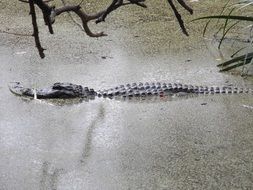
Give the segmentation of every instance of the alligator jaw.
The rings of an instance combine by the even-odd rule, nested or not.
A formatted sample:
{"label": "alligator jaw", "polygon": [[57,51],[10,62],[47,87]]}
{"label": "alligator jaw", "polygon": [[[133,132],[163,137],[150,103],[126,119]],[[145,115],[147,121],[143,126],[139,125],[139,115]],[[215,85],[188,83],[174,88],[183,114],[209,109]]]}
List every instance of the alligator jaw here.
{"label": "alligator jaw", "polygon": [[8,85],[9,88],[12,93],[16,95],[22,96],[26,96],[33,97],[34,95],[34,91],[32,89],[23,87],[20,82],[10,82]]}
{"label": "alligator jaw", "polygon": [[89,96],[95,96],[97,93],[93,90],[86,87],[84,88],[80,85],[78,85],[70,83],[55,83],[54,85],[47,88],[39,89],[26,88],[22,86],[20,82],[10,82],[8,86],[11,92],[15,94],[15,95],[24,96],[34,97],[36,99],[50,99],[57,98],[61,99],[72,98],[86,98]]}

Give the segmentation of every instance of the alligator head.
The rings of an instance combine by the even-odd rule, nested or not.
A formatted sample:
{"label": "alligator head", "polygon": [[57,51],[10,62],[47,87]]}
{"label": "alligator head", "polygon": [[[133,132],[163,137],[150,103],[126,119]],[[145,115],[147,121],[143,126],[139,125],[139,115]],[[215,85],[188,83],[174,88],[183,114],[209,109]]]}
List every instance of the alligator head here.
{"label": "alligator head", "polygon": [[40,99],[51,98],[79,98],[77,97],[84,98],[90,96],[96,96],[96,92],[92,89],[87,88],[89,87],[83,87],[80,85],[78,85],[70,83],[55,83],[51,86],[47,88],[39,89],[26,88],[21,85],[21,83],[17,82],[11,82],[9,85],[9,89],[10,89],[12,93],[22,96],[25,96],[36,97]]}

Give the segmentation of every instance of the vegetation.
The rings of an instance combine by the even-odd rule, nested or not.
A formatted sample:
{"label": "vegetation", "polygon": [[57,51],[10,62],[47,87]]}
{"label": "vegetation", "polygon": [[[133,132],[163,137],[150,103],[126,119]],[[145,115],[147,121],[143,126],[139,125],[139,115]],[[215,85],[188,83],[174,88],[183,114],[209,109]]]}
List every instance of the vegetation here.
{"label": "vegetation", "polygon": [[245,33],[245,28],[249,34],[246,35],[247,39],[248,45],[239,49],[232,56],[231,54],[231,59],[216,66],[221,67],[220,71],[228,71],[238,67],[243,66],[241,74],[248,74],[245,71],[244,66],[248,64],[253,65],[253,16],[252,14],[253,0],[240,1],[236,3],[230,3],[230,0],[228,0],[221,12],[220,15],[214,15],[205,17],[201,17],[194,20],[193,21],[205,19],[209,19],[208,20],[205,27],[203,31],[203,35],[205,35],[209,25],[212,20],[217,20],[217,25],[222,20],[222,25],[218,30],[216,34],[220,33],[221,37],[218,48],[220,48],[223,42],[226,37],[231,31],[234,28],[239,24],[246,23],[246,25],[242,25],[238,28],[241,28],[240,35],[241,39]]}
{"label": "vegetation", "polygon": [[[202,20],[208,20],[203,31],[204,36],[211,23],[215,20],[215,24],[218,29],[215,35],[221,36],[218,47],[220,49],[225,39],[229,38],[229,34],[233,34],[233,30],[237,32],[239,28],[241,33],[239,37],[242,41],[246,34],[246,39],[248,43],[239,49],[231,55],[231,59],[218,65],[218,67],[221,67],[220,71],[227,71],[241,66],[243,67],[242,74],[245,74],[245,65],[250,65],[252,68],[253,62],[253,22],[253,17],[252,12],[253,4],[253,0],[227,0],[219,15],[214,15],[197,18],[193,21]],[[72,5],[64,1],[66,0],[58,0],[62,4],[55,6],[53,4],[56,0],[17,0],[20,2],[29,4],[31,18],[32,16],[33,35],[37,49],[41,58],[45,58],[44,49],[41,44],[39,36],[39,29],[37,25],[37,16],[41,16],[37,12],[41,11],[45,24],[48,29],[50,34],[54,34],[53,25],[56,19],[63,13],[68,13],[72,20],[76,24],[90,37],[100,37],[108,35],[103,32],[93,32],[88,25],[90,21],[95,21],[97,24],[105,21],[109,14],[123,6],[130,5],[135,5],[144,8],[146,8],[145,0],[108,0],[108,6],[97,12],[88,15],[81,7],[86,3],[82,0],[80,0],[80,3]],[[192,14],[193,10],[186,4],[184,0],[167,0],[169,6],[172,10],[177,20],[182,31],[185,35],[189,35],[184,25],[184,22],[178,10],[180,6]],[[75,14],[80,18],[81,24],[80,24],[73,19],[71,13]],[[156,1],[158,2],[151,6],[156,6],[161,1]],[[34,9],[36,5],[39,9]]]}

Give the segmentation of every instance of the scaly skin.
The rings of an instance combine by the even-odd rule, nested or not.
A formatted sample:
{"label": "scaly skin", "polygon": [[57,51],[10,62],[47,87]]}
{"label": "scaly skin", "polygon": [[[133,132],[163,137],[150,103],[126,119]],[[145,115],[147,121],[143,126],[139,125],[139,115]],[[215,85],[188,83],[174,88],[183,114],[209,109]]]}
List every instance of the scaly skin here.
{"label": "scaly skin", "polygon": [[184,85],[177,83],[172,84],[170,83],[144,83],[146,84],[140,83],[136,84],[136,83],[124,85],[121,85],[111,89],[95,91],[86,87],[70,83],[56,83],[52,86],[47,88],[39,89],[26,88],[22,86],[19,82],[13,82],[9,84],[9,88],[11,92],[17,95],[35,97],[39,99],[47,99],[58,98],[62,99],[71,98],[88,98],[96,96],[101,97],[134,97],[157,96],[170,96],[176,94],[182,93],[187,94],[204,94],[241,93],[252,93],[253,91],[249,89],[226,87],[212,87],[200,86]]}

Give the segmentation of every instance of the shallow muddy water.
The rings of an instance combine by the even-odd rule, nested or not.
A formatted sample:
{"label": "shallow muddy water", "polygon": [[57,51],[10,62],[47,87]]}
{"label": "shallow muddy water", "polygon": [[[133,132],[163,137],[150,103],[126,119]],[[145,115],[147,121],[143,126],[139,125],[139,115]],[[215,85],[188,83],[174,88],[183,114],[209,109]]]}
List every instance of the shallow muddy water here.
{"label": "shallow muddy water", "polygon": [[[97,89],[101,89],[134,82],[178,82],[196,85],[212,85],[217,86],[232,85],[253,88],[252,77],[245,79],[237,75],[219,72],[216,63],[234,51],[230,48],[223,48],[223,56],[218,52],[214,42],[200,37],[205,23],[188,23],[190,38],[182,35],[174,18],[166,7],[166,3],[146,11],[135,7],[129,7],[122,9],[108,17],[107,22],[97,26],[91,23],[91,28],[95,31],[104,30],[109,36],[96,39],[87,37],[66,15],[55,23],[55,35],[49,36],[45,28],[40,31],[43,47],[47,48],[45,60],[40,59],[34,45],[33,38],[2,33],[0,35],[0,109],[0,189],[8,190],[20,189],[155,189],[250,189],[253,185],[252,177],[253,137],[253,104],[252,95],[239,95],[235,94],[161,99],[153,101],[123,101],[99,98],[88,101],[77,100],[64,102],[23,99],[10,93],[7,86],[8,82],[17,81],[35,88],[47,86],[57,81],[77,83]],[[11,10],[12,2],[5,0],[0,2],[3,11],[0,12],[1,31],[26,34],[31,33],[30,18],[23,9],[27,6],[22,4]],[[213,14],[222,7],[215,1],[201,1],[190,4],[194,7],[196,17],[204,14],[206,10]],[[155,1],[149,1],[148,5],[152,7]],[[93,11],[96,6],[89,1]],[[192,20],[187,15],[183,15],[186,20]],[[39,19],[41,29],[44,23]]]}

